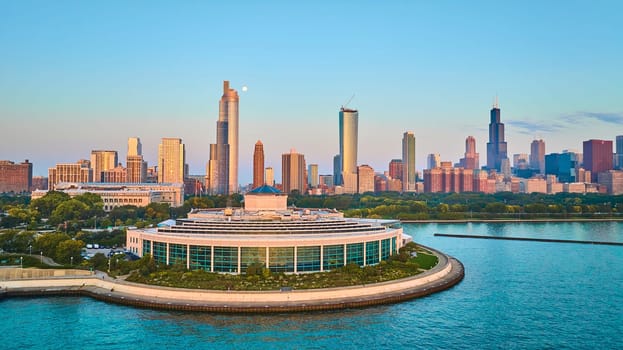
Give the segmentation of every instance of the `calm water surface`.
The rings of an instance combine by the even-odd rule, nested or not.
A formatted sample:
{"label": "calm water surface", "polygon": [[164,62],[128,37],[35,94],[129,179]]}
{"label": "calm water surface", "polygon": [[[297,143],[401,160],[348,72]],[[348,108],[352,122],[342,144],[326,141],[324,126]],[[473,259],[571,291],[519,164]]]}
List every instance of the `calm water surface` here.
{"label": "calm water surface", "polygon": [[465,280],[452,289],[424,298],[398,304],[361,309],[316,313],[268,315],[222,315],[144,310],[108,304],[86,298],[58,298],[8,299],[0,302],[0,349],[145,349],[160,348],[179,349],[212,348],[269,349],[296,349],[441,348],[522,348],[616,349],[623,345],[623,246],[610,246],[433,237],[433,233],[455,233],[523,237],[538,237],[623,242],[623,223],[514,223],[506,224],[405,224],[405,231],[421,243],[432,246],[458,258],[466,265]]}

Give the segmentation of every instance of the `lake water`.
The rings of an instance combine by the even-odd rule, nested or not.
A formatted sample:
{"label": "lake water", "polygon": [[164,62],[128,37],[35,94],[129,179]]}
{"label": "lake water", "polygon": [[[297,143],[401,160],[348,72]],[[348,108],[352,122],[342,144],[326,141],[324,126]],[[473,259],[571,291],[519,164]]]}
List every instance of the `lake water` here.
{"label": "lake water", "polygon": [[445,349],[524,348],[615,349],[623,345],[623,246],[613,246],[433,237],[433,233],[452,233],[520,237],[534,237],[623,242],[623,223],[598,223],[418,224],[405,224],[405,232],[412,235],[417,242],[434,247],[456,257],[465,264],[466,278],[452,289],[423,298],[397,304],[360,309],[299,314],[255,315],[223,315],[145,310],[109,304],[86,298],[71,297],[0,300],[0,349],[184,349],[207,348],[278,349],[373,349],[440,348]]}

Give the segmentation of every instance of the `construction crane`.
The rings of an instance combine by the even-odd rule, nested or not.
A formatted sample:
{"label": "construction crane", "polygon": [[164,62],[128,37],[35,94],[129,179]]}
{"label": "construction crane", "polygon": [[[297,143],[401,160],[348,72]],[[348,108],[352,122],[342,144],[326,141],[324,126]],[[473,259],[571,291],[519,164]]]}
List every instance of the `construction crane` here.
{"label": "construction crane", "polygon": [[355,95],[354,93],[343,106],[342,104],[342,110],[347,109],[348,104],[354,99]]}

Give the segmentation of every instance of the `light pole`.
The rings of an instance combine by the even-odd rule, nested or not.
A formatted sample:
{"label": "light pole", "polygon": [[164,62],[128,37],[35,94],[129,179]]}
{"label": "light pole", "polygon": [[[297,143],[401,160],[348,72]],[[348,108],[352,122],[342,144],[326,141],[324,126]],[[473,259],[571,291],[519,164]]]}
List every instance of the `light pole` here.
{"label": "light pole", "polygon": [[23,269],[23,257],[20,257],[20,268]]}
{"label": "light pole", "polygon": [[43,259],[42,250],[40,253],[41,261],[42,265],[43,263]]}
{"label": "light pole", "polygon": [[32,245],[29,245],[29,255],[32,255]]}
{"label": "light pole", "polygon": [[71,264],[70,262],[70,266],[74,267],[73,266],[73,259],[74,259],[72,255],[70,258]]}

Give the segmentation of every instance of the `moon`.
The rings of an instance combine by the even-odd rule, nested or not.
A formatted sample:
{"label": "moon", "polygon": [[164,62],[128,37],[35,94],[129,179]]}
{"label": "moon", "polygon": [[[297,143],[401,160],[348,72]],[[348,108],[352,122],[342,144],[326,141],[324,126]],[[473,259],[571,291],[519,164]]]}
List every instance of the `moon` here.
{"label": "moon", "polygon": [[242,86],[241,90],[243,91],[241,92],[245,92],[249,89],[248,88],[245,84],[244,86]]}

